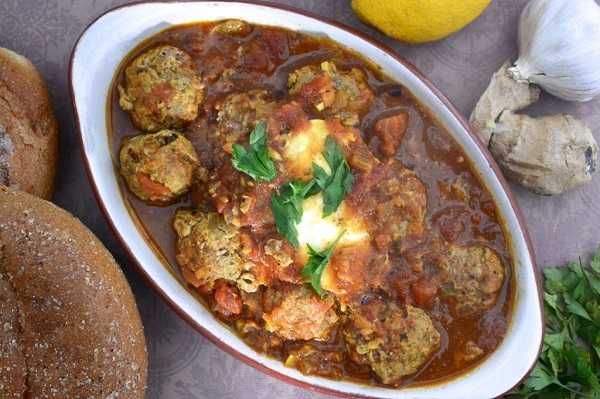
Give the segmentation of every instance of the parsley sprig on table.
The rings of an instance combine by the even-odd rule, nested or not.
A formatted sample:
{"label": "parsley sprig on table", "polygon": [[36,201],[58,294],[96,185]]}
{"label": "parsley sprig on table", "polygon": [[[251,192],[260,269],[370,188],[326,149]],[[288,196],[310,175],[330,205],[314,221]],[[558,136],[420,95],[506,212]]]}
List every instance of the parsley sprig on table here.
{"label": "parsley sprig on table", "polygon": [[315,163],[313,163],[313,173],[315,182],[323,192],[323,216],[325,217],[336,211],[346,194],[352,190],[353,178],[350,168],[343,154],[341,147],[333,137],[328,136],[325,145],[325,150],[323,155],[328,165],[331,170],[331,174],[327,173],[324,169]]}
{"label": "parsley sprig on table", "polygon": [[337,244],[346,231],[344,231],[324,250],[319,252],[309,245],[307,245],[308,249],[309,258],[302,271],[302,276],[306,278],[314,290],[321,296],[323,296],[323,292],[321,286],[321,277],[332,255]]}
{"label": "parsley sprig on table", "polygon": [[249,150],[238,144],[233,144],[233,154],[232,161],[234,168],[250,176],[255,180],[270,181],[276,177],[277,171],[274,163],[270,158],[268,153],[267,138],[266,130],[267,126],[265,122],[261,121],[254,128],[250,135],[249,142],[250,145]]}
{"label": "parsley sprig on table", "polygon": [[542,399],[549,398],[585,398],[600,399],[600,247],[588,266],[584,266],[581,261],[569,263],[566,267],[544,269],[545,283],[544,302],[546,317],[546,331],[542,352],[537,364],[528,378],[519,389],[513,392],[509,397]]}

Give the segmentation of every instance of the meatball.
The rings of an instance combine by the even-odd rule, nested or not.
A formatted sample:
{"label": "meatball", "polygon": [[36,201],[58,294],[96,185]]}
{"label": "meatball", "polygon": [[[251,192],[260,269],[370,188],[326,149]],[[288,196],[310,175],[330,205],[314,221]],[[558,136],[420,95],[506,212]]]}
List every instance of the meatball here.
{"label": "meatball", "polygon": [[375,241],[379,250],[385,251],[392,242],[400,242],[402,250],[409,245],[408,239],[415,241],[421,240],[426,228],[425,219],[427,205],[427,192],[425,186],[412,170],[403,167],[398,161],[392,160],[375,169],[369,177],[358,182],[352,195],[356,199],[356,207],[364,210],[372,215],[369,219],[373,225],[372,229],[376,231]]}
{"label": "meatball", "polygon": [[268,239],[264,246],[264,261],[268,266],[268,272],[270,276],[264,278],[266,282],[271,281],[275,279],[296,284],[302,283],[303,279],[301,274],[302,266],[295,263],[293,258],[295,253],[294,249],[288,241],[273,239]]}
{"label": "meatball", "polygon": [[231,161],[232,145],[237,143],[247,146],[248,137],[257,122],[267,119],[274,104],[269,102],[267,93],[261,90],[231,94],[214,107],[218,110],[216,128],[199,120],[191,125],[187,133],[196,147],[205,150],[200,154],[202,167],[206,170],[206,179],[194,187],[192,197],[195,203],[200,204],[208,202],[220,213],[224,215],[226,221],[239,227],[248,226],[258,228],[273,221],[270,209],[270,198],[273,186],[254,183],[251,178],[235,169]]}
{"label": "meatball", "polygon": [[232,94],[226,97],[222,104],[218,104],[216,108],[218,111],[217,117],[218,125],[218,129],[223,141],[223,148],[230,153],[232,145],[242,137],[249,134],[257,123],[262,120],[266,120],[268,116],[272,113],[275,107],[275,103],[269,101],[268,94],[265,90],[253,90],[246,92]]}
{"label": "meatball", "polygon": [[188,191],[192,183],[194,172],[198,165],[198,157],[191,143],[184,136],[177,132],[169,130],[163,130],[156,133],[137,136],[123,140],[120,152],[120,170],[131,191],[142,200],[158,204],[169,204]]}
{"label": "meatball", "polygon": [[288,340],[324,340],[328,338],[330,331],[339,319],[334,309],[334,301],[332,297],[321,298],[305,286],[288,285],[281,289],[270,289],[266,294],[273,296],[270,300],[274,302],[271,306],[271,310],[263,315],[266,330]]}
{"label": "meatball", "polygon": [[469,314],[490,308],[495,302],[504,280],[504,267],[500,258],[496,252],[484,246],[475,245],[467,246],[451,245],[438,262],[438,268],[440,269],[441,287],[443,294],[453,299],[455,313],[462,315]]}
{"label": "meatball", "polygon": [[227,222],[239,227],[249,227],[256,231],[272,224],[274,220],[270,207],[271,195],[275,186],[273,183],[267,184],[255,184],[250,177],[243,174],[234,168],[231,161],[222,165],[219,171],[209,177],[208,186],[206,193],[214,209],[223,214]]}
{"label": "meatball", "polygon": [[292,72],[288,78],[288,85],[290,94],[299,96],[318,111],[323,113],[327,116],[332,116],[340,119],[344,125],[353,126],[358,125],[360,116],[366,113],[372,102],[374,96],[367,83],[364,73],[359,68],[353,68],[349,71],[339,71],[333,62],[327,61],[318,65],[308,65]]}
{"label": "meatball", "polygon": [[382,299],[376,298],[363,305],[359,305],[351,315],[344,327],[344,336],[352,360],[358,363],[370,366],[384,384],[398,385],[403,377],[416,373],[439,348],[441,339],[440,335],[429,316],[423,310],[408,305],[402,308],[392,302],[387,302]]}
{"label": "meatball", "polygon": [[256,291],[257,287],[256,279],[252,271],[256,267],[253,263],[245,260],[243,254],[244,248],[240,239],[239,229],[226,223],[221,215],[213,212],[205,213],[197,210],[183,209],[177,209],[173,223],[177,235],[176,254],[177,261],[182,268],[187,281],[194,286],[212,290],[216,281],[220,279],[226,280],[236,283],[239,288],[249,292]]}
{"label": "meatball", "polygon": [[[406,168],[402,168],[397,175],[383,180],[380,187],[381,194],[390,200],[377,206],[377,216],[380,221],[390,225],[389,229],[392,235],[392,239],[396,240],[410,236],[419,236],[423,234],[425,229],[424,219],[425,219],[427,196],[425,187],[415,174],[414,172]],[[395,164],[393,168],[399,167],[399,164]]]}
{"label": "meatball", "polygon": [[230,19],[232,20],[227,20],[220,23],[211,29],[211,33],[218,34],[236,36],[246,36],[252,31],[252,27],[248,23],[244,21],[235,19]]}
{"label": "meatball", "polygon": [[137,57],[125,70],[125,87],[119,86],[120,98],[119,103],[124,110],[130,112],[134,125],[142,130],[153,132],[163,129],[169,129],[180,128],[197,118],[199,105],[204,101],[203,86],[195,71],[193,62],[190,56],[179,48],[167,45],[163,45],[149,50]]}

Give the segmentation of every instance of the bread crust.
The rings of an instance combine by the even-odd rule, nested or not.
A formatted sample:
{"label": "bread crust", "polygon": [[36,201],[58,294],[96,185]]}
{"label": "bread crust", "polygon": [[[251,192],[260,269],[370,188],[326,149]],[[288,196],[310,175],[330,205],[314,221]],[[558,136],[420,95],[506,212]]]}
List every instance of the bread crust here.
{"label": "bread crust", "polygon": [[0,356],[0,398],[143,398],[146,384],[147,356],[142,323],[131,291],[121,271],[110,254],[97,238],[74,217],[50,203],[25,193],[0,186],[0,299],[6,299],[5,303],[0,304],[1,316],[4,328],[0,328],[0,349],[13,348],[8,357]]}
{"label": "bread crust", "polygon": [[58,155],[58,128],[45,82],[33,64],[25,58],[7,49],[0,48],[0,184],[14,187],[49,200],[53,194]]}
{"label": "bread crust", "polygon": [[0,395],[4,398],[23,398],[26,390],[26,366],[19,339],[18,312],[17,313],[18,306],[15,293],[7,278],[0,271],[0,363]]}

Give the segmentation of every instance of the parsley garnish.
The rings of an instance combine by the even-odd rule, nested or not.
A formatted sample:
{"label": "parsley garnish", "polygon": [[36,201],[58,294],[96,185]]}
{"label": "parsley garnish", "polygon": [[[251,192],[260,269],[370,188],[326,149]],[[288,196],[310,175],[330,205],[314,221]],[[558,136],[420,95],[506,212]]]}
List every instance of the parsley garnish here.
{"label": "parsley garnish", "polygon": [[583,266],[582,261],[569,263],[566,267],[544,269],[545,283],[544,301],[546,318],[546,331],[542,352],[536,366],[526,381],[509,397],[518,398],[574,398],[579,397],[600,398],[600,247],[588,266]]}
{"label": "parsley garnish", "polygon": [[351,191],[353,182],[353,178],[350,167],[344,157],[341,147],[333,137],[328,136],[325,145],[325,150],[323,155],[331,171],[330,175],[321,167],[313,162],[313,173],[315,182],[323,192],[323,216],[325,217],[336,211],[347,193]]}
{"label": "parsley garnish", "polygon": [[267,124],[263,120],[255,126],[249,137],[250,148],[248,150],[239,144],[233,144],[233,154],[232,161],[234,168],[248,175],[256,180],[270,181],[276,177],[276,168],[274,163],[270,158],[268,154],[268,147],[266,143],[267,138],[266,131]]}
{"label": "parsley garnish", "polygon": [[321,286],[321,277],[334,251],[335,247],[345,232],[344,230],[327,249],[321,251],[317,251],[309,245],[307,245],[308,249],[309,258],[302,271],[302,276],[308,279],[308,281],[314,290],[321,296],[323,296],[323,292]]}
{"label": "parsley garnish", "polygon": [[351,191],[353,179],[350,168],[345,159],[341,148],[334,138],[328,135],[325,145],[324,157],[332,172],[331,176],[321,167],[313,162],[313,179],[309,182],[292,181],[280,187],[279,192],[271,195],[271,208],[278,232],[285,237],[295,247],[299,247],[298,236],[296,226],[301,220],[303,211],[302,207],[304,199],[323,191],[323,217],[326,217],[337,210],[345,195]]}
{"label": "parsley garnish", "polygon": [[303,202],[305,198],[315,193],[315,185],[314,181],[307,183],[299,181],[292,181],[280,187],[278,194],[272,194],[271,199],[271,208],[275,221],[278,232],[287,238],[290,243],[295,247],[299,247],[296,225],[300,222],[303,212]]}

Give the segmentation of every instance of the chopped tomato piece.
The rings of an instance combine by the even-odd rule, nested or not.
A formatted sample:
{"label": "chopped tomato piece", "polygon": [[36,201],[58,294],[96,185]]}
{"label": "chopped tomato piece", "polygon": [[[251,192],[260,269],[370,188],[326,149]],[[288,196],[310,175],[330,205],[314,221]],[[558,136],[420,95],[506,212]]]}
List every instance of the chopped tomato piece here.
{"label": "chopped tomato piece", "polygon": [[151,93],[163,102],[166,103],[170,101],[176,93],[175,88],[168,82],[164,82],[156,85],[152,88]]}
{"label": "chopped tomato piece", "polygon": [[437,285],[433,281],[425,279],[421,279],[411,285],[411,292],[416,304],[421,307],[430,307],[434,301],[437,290]]}
{"label": "chopped tomato piece", "polygon": [[214,298],[216,302],[215,310],[224,316],[227,317],[240,314],[242,310],[242,301],[238,288],[222,281],[218,281],[216,285],[214,294]]}
{"label": "chopped tomato piece", "polygon": [[381,141],[380,145],[380,149],[383,155],[390,157],[395,156],[401,143],[408,126],[409,117],[407,113],[401,113],[379,120],[375,125],[375,133]]}
{"label": "chopped tomato piece", "polygon": [[160,198],[169,194],[168,188],[161,184],[152,180],[148,174],[139,172],[141,173],[137,173],[137,178],[139,183],[142,187],[144,192],[149,196],[151,200],[154,198]]}
{"label": "chopped tomato piece", "polygon": [[327,75],[322,75],[315,78],[311,81],[303,86],[300,92],[301,96],[321,110],[332,105],[335,99],[335,91],[331,77]]}

